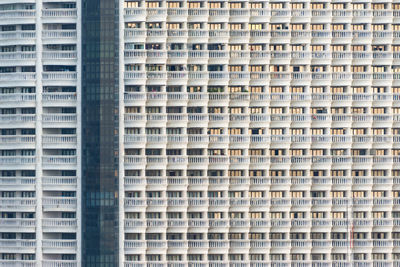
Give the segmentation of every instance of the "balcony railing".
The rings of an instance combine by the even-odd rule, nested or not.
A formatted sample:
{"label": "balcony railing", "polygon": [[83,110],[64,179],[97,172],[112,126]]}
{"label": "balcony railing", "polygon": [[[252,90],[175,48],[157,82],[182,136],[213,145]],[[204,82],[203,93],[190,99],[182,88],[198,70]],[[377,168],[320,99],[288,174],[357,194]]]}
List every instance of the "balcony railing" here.
{"label": "balcony railing", "polygon": [[58,239],[54,240],[50,240],[44,239],[42,242],[42,244],[43,248],[58,249],[76,249],[77,243],[77,241],[75,240],[60,240]]}
{"label": "balcony railing", "polygon": [[73,81],[77,79],[77,73],[75,72],[43,72],[43,80],[71,80]]}
{"label": "balcony railing", "polygon": [[36,58],[36,53],[34,52],[25,52],[19,51],[21,52],[1,52],[0,55],[0,60],[35,60]]}
{"label": "balcony railing", "polygon": [[50,165],[67,164],[71,164],[75,165],[77,162],[77,157],[75,156],[69,156],[57,155],[53,155],[51,156],[43,156],[42,159],[43,164]]}
{"label": "balcony railing", "polygon": [[76,197],[63,197],[59,196],[61,197],[43,197],[43,202],[42,200],[43,206],[44,208],[55,209],[62,209],[66,208],[71,209],[76,209],[77,201]]}
{"label": "balcony railing", "polygon": [[42,116],[43,122],[54,123],[67,123],[76,122],[77,118],[76,114],[43,114]]}
{"label": "balcony railing", "polygon": [[0,177],[0,186],[17,186],[19,185],[24,186],[35,185],[35,177]]}
{"label": "balcony railing", "polygon": [[2,41],[8,40],[6,41],[13,40],[23,40],[32,39],[36,38],[36,32],[34,31],[12,31],[8,32],[1,32],[0,35],[0,40],[4,40]]}
{"label": "balcony railing", "polygon": [[36,139],[34,135],[13,135],[11,136],[0,136],[0,146],[7,145],[18,145],[35,144],[35,139]]}
{"label": "balcony railing", "polygon": [[47,17],[58,18],[69,18],[67,17],[76,18],[77,16],[77,9],[43,9],[42,11],[42,15],[45,19]]}
{"label": "balcony railing", "polygon": [[77,135],[43,135],[42,137],[42,141],[43,143],[52,144],[76,144],[77,140]]}
{"label": "balcony railing", "polygon": [[73,176],[43,176],[42,179],[42,183],[45,187],[46,185],[51,186],[61,186],[65,185],[72,186],[77,186],[77,177]]}
{"label": "balcony railing", "polygon": [[36,100],[36,95],[34,94],[26,94],[18,93],[14,93],[12,94],[0,94],[0,102],[32,102]]}
{"label": "balcony railing", "polygon": [[49,227],[49,229],[66,228],[73,228],[73,229],[77,227],[77,220],[75,219],[56,218],[55,218],[44,218],[42,222],[42,226],[45,227]]}
{"label": "balcony railing", "polygon": [[31,219],[7,218],[2,218],[2,220],[0,220],[0,227],[4,228],[2,229],[11,228],[21,228],[32,227],[36,227],[36,221],[35,219]]}
{"label": "balcony railing", "polygon": [[77,36],[77,31],[75,30],[43,30],[42,33],[42,37],[47,39],[70,38],[74,38],[74,40]]}
{"label": "balcony railing", "polygon": [[35,156],[0,156],[0,164],[9,165],[17,164],[18,165],[33,164],[37,161],[36,160]]}
{"label": "balcony railing", "polygon": [[16,266],[21,267],[36,267],[37,265],[36,261],[30,260],[1,260],[0,263],[0,267],[12,267]]}
{"label": "balcony railing", "polygon": [[77,267],[78,265],[77,261],[71,260],[43,260],[42,262],[42,266],[45,267]]}
{"label": "balcony railing", "polygon": [[35,17],[35,10],[1,10],[0,13],[0,20],[3,19],[23,19],[30,18],[34,19]]}
{"label": "balcony railing", "polygon": [[20,82],[27,81],[35,81],[36,77],[36,75],[35,73],[23,72],[16,72],[14,73],[0,73],[0,81],[16,81]]}
{"label": "balcony railing", "polygon": [[43,54],[43,59],[57,60],[60,59],[77,59],[77,52],[59,51],[44,51]]}

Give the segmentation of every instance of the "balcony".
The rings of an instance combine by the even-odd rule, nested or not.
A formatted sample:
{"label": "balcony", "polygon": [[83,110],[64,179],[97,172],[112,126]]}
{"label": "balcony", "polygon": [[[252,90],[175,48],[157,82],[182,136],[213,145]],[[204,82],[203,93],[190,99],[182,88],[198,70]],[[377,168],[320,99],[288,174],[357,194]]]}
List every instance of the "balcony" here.
{"label": "balcony", "polygon": [[0,156],[0,165],[10,165],[6,167],[12,167],[12,165],[24,165],[28,168],[34,164],[35,164],[36,160],[35,156]]}
{"label": "balcony", "polygon": [[0,267],[12,267],[16,266],[21,267],[36,267],[37,265],[36,261],[26,260],[1,260],[0,265]]}
{"label": "balcony", "polygon": [[6,211],[14,211],[12,212],[19,211],[35,211],[36,205],[36,199],[34,198],[0,198],[0,206],[1,210]]}
{"label": "balcony", "polygon": [[43,9],[42,12],[42,17],[45,18],[77,18],[77,9],[72,9]]}
{"label": "balcony", "polygon": [[28,19],[34,19],[35,17],[35,10],[1,10],[0,13],[0,20],[10,20],[15,19],[19,20]]}
{"label": "balcony", "polygon": [[0,136],[0,148],[10,148],[14,149],[19,148],[35,148],[35,136],[33,135],[14,135],[12,136]]}
{"label": "balcony", "polygon": [[45,267],[77,267],[78,265],[77,261],[71,260],[43,260],[42,262],[42,266]]}
{"label": "balcony", "polygon": [[69,165],[74,167],[77,163],[77,157],[75,156],[67,156],[53,155],[51,156],[43,156],[42,159],[42,165],[44,169],[49,168],[59,168],[61,164],[64,168],[65,167]]}
{"label": "balcony", "polygon": [[0,252],[5,253],[35,253],[36,242],[35,240],[19,239],[13,239],[5,240],[7,239],[3,239],[1,240],[0,241]]}
{"label": "balcony", "polygon": [[12,44],[21,43],[30,43],[34,44],[36,36],[36,32],[34,31],[12,31],[8,32],[1,32],[0,35],[0,41],[2,41],[4,43],[14,43]]}
{"label": "balcony", "polygon": [[125,219],[124,222],[124,226],[125,230],[137,230],[139,226],[140,227],[146,227],[147,225],[144,220],[140,219]]}
{"label": "balcony", "polygon": [[44,51],[42,55],[43,60],[76,60],[77,58],[77,52],[59,51]]}
{"label": "balcony", "polygon": [[146,246],[145,241],[141,240],[126,240],[125,239],[124,244],[125,251],[133,249],[134,250],[138,249],[139,248],[145,248]]}
{"label": "balcony", "polygon": [[36,181],[36,178],[34,177],[0,177],[0,186],[5,189],[8,188],[15,190],[17,188],[21,188],[21,189],[25,188],[30,189],[34,189]]}
{"label": "balcony", "polygon": [[23,72],[17,72],[13,73],[0,73],[0,81],[5,82],[11,82],[9,81],[17,82],[21,82],[21,83],[25,82],[30,84],[34,82],[36,79],[36,75],[35,73]]}
{"label": "balcony", "polygon": [[[21,52],[1,52],[0,55],[0,59],[4,65],[11,64],[24,64],[23,62],[30,63],[34,62],[34,61],[36,58],[36,53],[34,52],[25,52],[19,51]],[[17,62],[17,61],[21,61],[21,62]]]}
{"label": "balcony", "polygon": [[42,33],[42,38],[45,39],[51,39],[61,41],[61,42],[66,40],[67,39],[77,40],[76,39],[77,35],[77,31],[75,30],[43,30]]}
{"label": "balcony", "polygon": [[42,221],[42,225],[44,233],[45,232],[75,232],[77,228],[77,219],[54,218],[53,218],[44,218]]}
{"label": "balcony", "polygon": [[48,82],[55,81],[68,81],[73,82],[77,80],[77,74],[78,73],[70,71],[72,72],[66,71],[68,72],[43,72],[42,76],[44,81]]}
{"label": "balcony", "polygon": [[42,143],[44,148],[76,148],[77,140],[77,135],[73,134],[74,135],[64,135],[58,134],[60,135],[42,135]]}
{"label": "balcony", "polygon": [[76,211],[77,204],[77,200],[76,197],[63,197],[59,196],[61,197],[43,197],[42,203],[44,211],[61,211],[59,210],[66,211]]}
{"label": "balcony", "polygon": [[64,189],[75,190],[77,186],[77,177],[73,176],[43,176],[42,179],[42,185],[44,190],[57,190]]}
{"label": "balcony", "polygon": [[43,253],[53,253],[57,254],[62,253],[76,253],[77,244],[77,240],[64,240],[58,239],[52,240],[44,239],[42,242]]}
{"label": "balcony", "polygon": [[55,128],[60,128],[61,125],[65,127],[71,126],[72,127],[76,127],[77,118],[77,114],[65,114],[61,113],[57,114],[52,114],[48,113],[42,115],[42,120],[46,127]]}
{"label": "balcony", "polygon": [[1,124],[12,125],[21,125],[27,126],[28,124],[26,123],[31,123],[32,127],[33,126],[36,120],[36,115],[34,115],[28,114],[30,115],[22,114],[13,114],[9,115],[0,115],[0,126]]}
{"label": "balcony", "polygon": [[28,231],[28,232],[33,230],[34,231],[36,227],[36,221],[35,219],[31,219],[9,218],[2,218],[2,220],[0,220],[0,227],[8,231]]}

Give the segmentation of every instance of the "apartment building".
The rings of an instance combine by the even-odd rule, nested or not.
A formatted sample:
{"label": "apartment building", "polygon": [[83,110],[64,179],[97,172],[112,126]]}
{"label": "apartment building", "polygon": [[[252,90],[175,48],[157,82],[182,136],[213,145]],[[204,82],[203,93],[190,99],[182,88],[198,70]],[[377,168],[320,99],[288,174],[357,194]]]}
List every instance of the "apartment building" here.
{"label": "apartment building", "polygon": [[187,266],[240,267],[319,267],[338,266],[379,267],[400,266],[400,20],[400,2],[358,0],[354,1],[258,1],[189,0],[185,1],[61,0],[3,0],[0,4],[0,151],[0,266],[72,266],[179,267]]}
{"label": "apartment building", "polygon": [[80,83],[77,72],[81,69],[77,54],[79,44],[77,34],[79,27],[76,1],[41,1],[27,0],[15,1],[5,0],[0,2],[0,135],[0,266],[77,266],[80,246],[80,177],[80,125],[78,115],[80,111],[79,99],[80,95]]}

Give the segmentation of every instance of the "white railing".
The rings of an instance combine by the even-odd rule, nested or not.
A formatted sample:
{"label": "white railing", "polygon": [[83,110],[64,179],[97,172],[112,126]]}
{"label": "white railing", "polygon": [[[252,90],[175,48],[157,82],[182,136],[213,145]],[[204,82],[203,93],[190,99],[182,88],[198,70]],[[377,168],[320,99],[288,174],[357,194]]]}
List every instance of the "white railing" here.
{"label": "white railing", "polygon": [[66,72],[61,72],[43,72],[42,76],[44,80],[73,80],[73,81],[77,79],[77,73],[75,72],[70,71]]}
{"label": "white railing", "polygon": [[42,266],[45,267],[77,267],[78,265],[77,261],[69,260],[43,260],[42,262]]}
{"label": "white railing", "polygon": [[30,39],[34,39],[36,36],[36,32],[34,31],[12,31],[10,32],[0,32],[0,40],[8,40],[6,41],[13,40]]}
{"label": "white railing", "polygon": [[43,122],[55,123],[55,122],[59,123],[72,122],[76,122],[77,118],[77,115],[75,114],[43,114]]}
{"label": "white railing", "polygon": [[24,52],[21,51],[17,52],[0,52],[0,60],[28,60],[30,59],[35,60],[36,58],[36,53],[34,52]]}
{"label": "white railing", "polygon": [[59,29],[61,30],[43,30],[42,33],[42,37],[45,38],[76,38],[77,36],[77,31],[75,30],[63,30]]}
{"label": "white railing", "polygon": [[43,197],[43,201],[42,201],[44,208],[76,208],[77,202],[77,201],[76,197]]}
{"label": "white railing", "polygon": [[36,205],[36,199],[34,198],[0,198],[0,206],[3,208],[12,208],[16,209],[30,207],[35,207]]}
{"label": "white railing", "polygon": [[59,101],[63,102],[68,101],[76,101],[77,97],[77,94],[75,93],[64,93],[58,92],[56,93],[43,93],[42,96],[42,100],[45,101],[50,101],[50,102],[54,101],[58,102]]}
{"label": "white railing", "polygon": [[66,227],[69,228],[76,228],[77,226],[77,220],[75,219],[56,218],[44,218],[42,221],[43,228],[44,227],[57,228],[61,227],[62,228]]}
{"label": "white railing", "polygon": [[34,73],[14,72],[16,73],[0,73],[0,81],[34,81],[36,78],[36,74]]}
{"label": "white railing", "polygon": [[0,101],[3,102],[10,102],[14,101],[18,102],[35,101],[36,99],[36,95],[34,94],[15,93],[14,93],[12,94],[0,94]]}
{"label": "white railing", "polygon": [[42,156],[42,163],[45,164],[51,165],[62,164],[74,164],[74,166],[77,162],[77,157],[75,156],[65,156],[54,155],[50,156]]}
{"label": "white railing", "polygon": [[34,219],[28,219],[10,218],[2,218],[2,220],[0,220],[0,227],[8,228],[9,227],[23,227],[21,228],[28,227],[35,227],[36,225],[36,220]]}
{"label": "white railing", "polygon": [[13,185],[14,186],[23,185],[27,186],[28,185],[34,186],[36,182],[36,178],[34,177],[0,177],[0,185],[7,186]]}
{"label": "white railing", "polygon": [[35,138],[37,138],[33,135],[34,136],[28,135],[14,135],[12,136],[0,136],[0,146],[21,144],[34,144],[35,142]]}
{"label": "white railing", "polygon": [[42,16],[45,17],[63,18],[67,17],[71,17],[76,18],[77,16],[77,9],[43,9],[42,12]]}
{"label": "white railing", "polygon": [[11,164],[9,165],[16,164],[20,165],[29,164],[33,164],[37,161],[36,160],[35,156],[0,156],[0,164],[6,164],[4,165]]}
{"label": "white railing", "polygon": [[73,51],[70,52],[66,51],[43,51],[43,59],[53,59],[51,60],[58,59],[77,59],[77,52],[73,52]]}
{"label": "white railing", "polygon": [[35,16],[35,10],[1,10],[0,13],[0,19],[19,19],[34,18]]}
{"label": "white railing", "polygon": [[42,242],[43,249],[44,248],[58,249],[69,248],[76,248],[77,244],[77,241],[75,240],[52,240],[44,239]]}
{"label": "white railing", "polygon": [[56,144],[76,144],[77,140],[77,135],[64,135],[58,134],[60,135],[43,135],[42,137],[42,141],[43,143]]}
{"label": "white railing", "polygon": [[77,177],[73,176],[43,176],[42,179],[42,184],[45,185],[52,185],[57,186],[68,185],[77,186]]}

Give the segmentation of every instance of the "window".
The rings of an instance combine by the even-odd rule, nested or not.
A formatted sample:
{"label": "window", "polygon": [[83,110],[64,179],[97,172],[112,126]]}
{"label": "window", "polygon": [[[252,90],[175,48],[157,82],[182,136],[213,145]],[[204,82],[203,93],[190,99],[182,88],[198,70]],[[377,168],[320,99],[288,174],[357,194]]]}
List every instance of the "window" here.
{"label": "window", "polygon": [[139,1],[124,1],[124,8],[138,8],[139,6]]}
{"label": "window", "polygon": [[265,2],[250,2],[249,4],[249,8],[252,9],[262,9],[263,7],[263,3]]}

